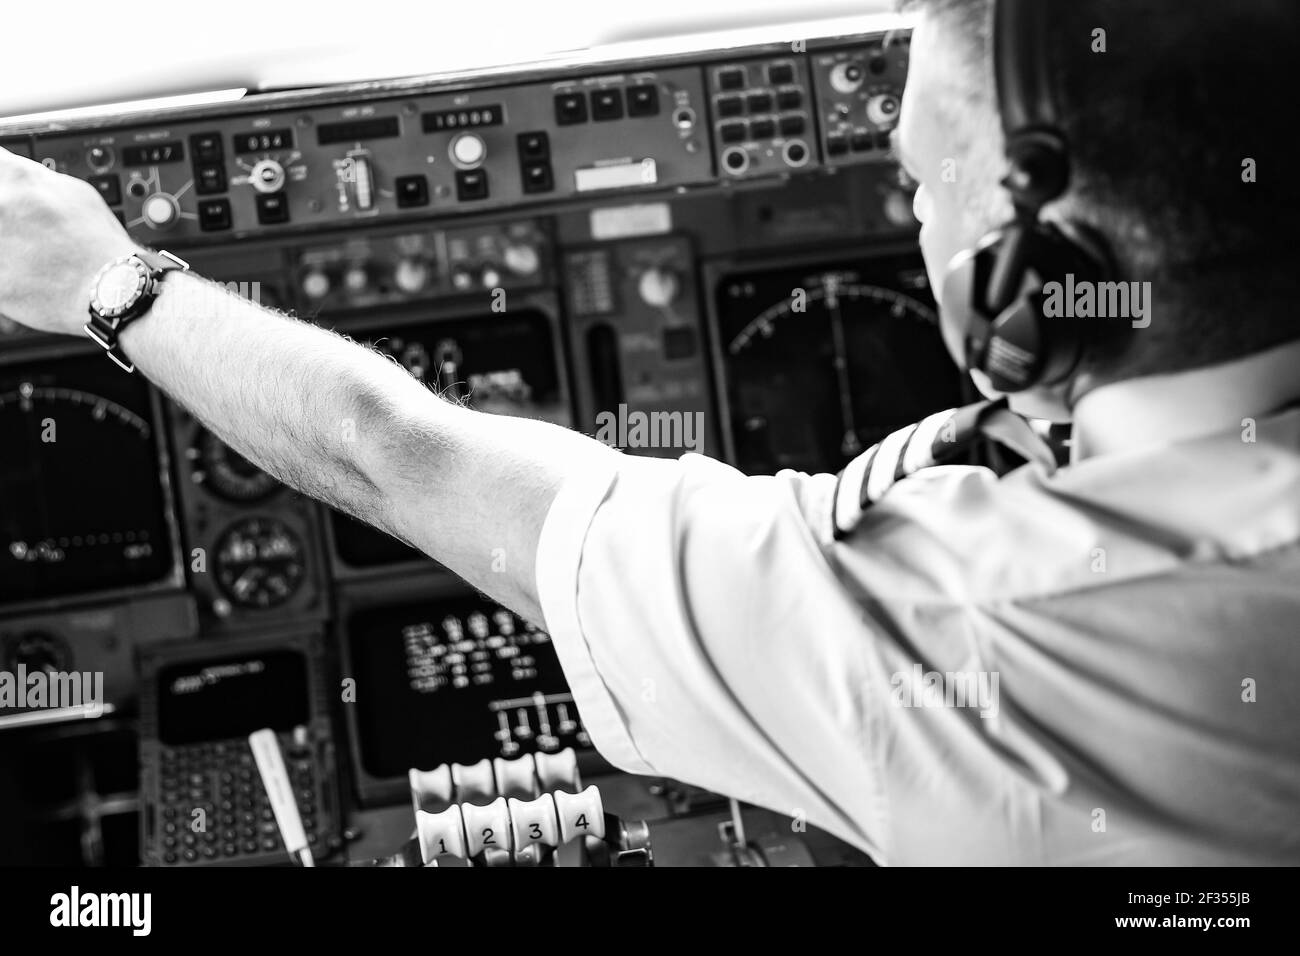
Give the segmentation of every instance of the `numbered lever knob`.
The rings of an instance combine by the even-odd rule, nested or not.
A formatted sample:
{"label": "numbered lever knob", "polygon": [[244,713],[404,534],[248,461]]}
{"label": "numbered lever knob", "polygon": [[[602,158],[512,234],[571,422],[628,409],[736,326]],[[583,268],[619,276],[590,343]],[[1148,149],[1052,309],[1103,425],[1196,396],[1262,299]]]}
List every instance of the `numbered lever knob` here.
{"label": "numbered lever knob", "polygon": [[453,805],[442,811],[434,813],[423,810],[416,810],[417,837],[419,842],[422,860],[426,864],[433,862],[437,857],[446,855],[464,859],[468,856],[465,826],[460,805]]}

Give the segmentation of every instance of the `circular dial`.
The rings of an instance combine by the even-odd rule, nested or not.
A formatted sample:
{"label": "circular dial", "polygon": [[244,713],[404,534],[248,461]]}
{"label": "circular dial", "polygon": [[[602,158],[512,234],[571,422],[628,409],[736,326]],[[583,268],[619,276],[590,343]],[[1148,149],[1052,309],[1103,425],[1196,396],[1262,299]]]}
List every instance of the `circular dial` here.
{"label": "circular dial", "polygon": [[258,468],[210,432],[202,430],[187,455],[193,462],[192,478],[196,484],[202,484],[219,497],[232,502],[250,502],[263,500],[283,487],[273,478]]}
{"label": "circular dial", "polygon": [[216,580],[221,590],[232,603],[244,607],[263,609],[282,605],[299,589],[304,576],[304,548],[300,539],[287,525],[277,519],[254,517],[237,522],[225,531],[218,542],[215,563]]}
{"label": "circular dial", "polygon": [[108,264],[97,277],[92,292],[92,308],[100,315],[106,318],[113,318],[123,314],[137,301],[145,286],[147,275],[142,266],[133,258]]}
{"label": "circular dial", "polygon": [[805,281],[799,288],[741,325],[726,344],[732,424],[739,467],[748,472],[769,472],[788,467],[810,472],[834,471],[892,431],[941,408],[962,403],[960,379],[938,332],[936,313],[930,306],[900,291],[859,281],[851,273],[829,272]]}

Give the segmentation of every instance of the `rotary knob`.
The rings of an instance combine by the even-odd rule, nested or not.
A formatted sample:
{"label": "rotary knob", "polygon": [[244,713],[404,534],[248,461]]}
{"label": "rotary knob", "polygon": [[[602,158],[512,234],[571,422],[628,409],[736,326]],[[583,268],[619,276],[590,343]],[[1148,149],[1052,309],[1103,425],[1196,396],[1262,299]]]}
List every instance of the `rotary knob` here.
{"label": "rotary knob", "polygon": [[833,88],[838,92],[846,94],[855,92],[861,87],[865,77],[865,73],[861,65],[855,62],[844,62],[836,65],[832,70],[830,76],[830,82]]}
{"label": "rotary knob", "polygon": [[256,191],[263,194],[270,194],[278,192],[284,187],[286,180],[286,175],[283,165],[274,159],[267,158],[257,161],[249,172],[249,182]]}
{"label": "rotary knob", "polygon": [[319,269],[312,269],[302,276],[301,283],[302,290],[309,299],[320,299],[328,295],[331,288],[331,281],[327,273]]}
{"label": "rotary knob", "polygon": [[866,116],[871,123],[879,127],[891,127],[896,121],[899,113],[900,103],[899,97],[892,93],[882,93],[871,96],[866,105]]}
{"label": "rotary knob", "polygon": [[523,276],[535,274],[540,266],[540,257],[536,248],[532,245],[519,243],[507,245],[502,252],[504,265],[514,274]]}
{"label": "rotary knob", "polygon": [[676,274],[672,271],[656,267],[652,267],[643,272],[638,282],[638,293],[646,304],[658,308],[668,307],[676,298],[680,288],[680,283]]}
{"label": "rotary knob", "polygon": [[365,292],[370,282],[369,273],[365,266],[360,264],[354,264],[345,271],[343,278],[343,284],[348,292],[355,295]]}
{"label": "rotary knob", "polygon": [[395,284],[400,291],[407,294],[413,294],[423,290],[429,281],[430,273],[428,265],[423,260],[408,258],[403,258],[395,266],[393,278]]}
{"label": "rotary knob", "polygon": [[141,212],[145,222],[149,227],[155,230],[166,230],[175,225],[179,218],[180,212],[179,205],[175,197],[168,193],[158,192],[147,197],[142,204]]}
{"label": "rotary knob", "polygon": [[453,138],[449,147],[450,156],[454,164],[462,168],[474,168],[482,164],[486,156],[486,145],[481,137],[473,133],[461,133]]}

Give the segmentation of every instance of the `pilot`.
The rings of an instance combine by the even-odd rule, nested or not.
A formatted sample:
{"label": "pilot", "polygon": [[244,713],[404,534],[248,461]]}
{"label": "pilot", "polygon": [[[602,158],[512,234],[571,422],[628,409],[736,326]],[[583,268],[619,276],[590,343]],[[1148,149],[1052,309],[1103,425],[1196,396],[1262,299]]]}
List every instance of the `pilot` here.
{"label": "pilot", "polygon": [[[338,335],[240,299],[189,271],[163,271],[152,296],[116,261],[141,252],[90,186],[0,150],[0,311],[34,329],[98,338],[268,473],[413,545],[549,631],[597,748],[621,769],[687,780],[829,830],[888,864],[1300,864],[1300,322],[1291,230],[1298,220],[1292,158],[1277,151],[1298,48],[1291,0],[1241,0],[1214,10],[1168,0],[1079,0],[1051,5],[1046,28],[1012,0],[920,0],[896,147],[915,181],[921,242],[952,352],[989,395],[1033,417],[1073,421],[1071,460],[1059,467],[1020,440],[1030,462],[1006,475],[943,460],[943,442],[1009,416],[1002,402],[960,422],[951,416],[895,435],[837,474],[749,476],[695,453],[669,461],[630,457],[555,424],[485,414],[442,400],[391,361]],[[87,462],[86,493],[92,495],[106,462]]]}

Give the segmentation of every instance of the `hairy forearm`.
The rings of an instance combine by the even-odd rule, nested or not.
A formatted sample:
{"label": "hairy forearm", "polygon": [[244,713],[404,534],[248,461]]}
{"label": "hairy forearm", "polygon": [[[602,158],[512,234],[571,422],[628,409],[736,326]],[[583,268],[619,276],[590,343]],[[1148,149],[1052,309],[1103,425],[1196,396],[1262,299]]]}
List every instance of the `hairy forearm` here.
{"label": "hairy forearm", "polygon": [[195,276],[172,274],[151,314],[125,329],[122,346],[137,368],[242,455],[287,484],[404,539],[527,617],[540,621],[534,577],[536,546],[546,511],[566,475],[612,453],[599,443],[547,423],[484,415],[442,400],[390,359],[335,334],[261,308]]}

